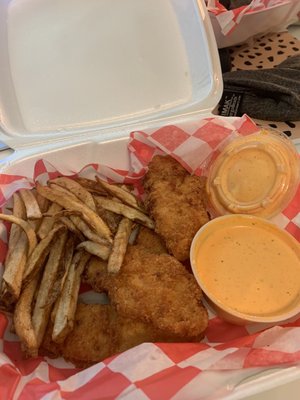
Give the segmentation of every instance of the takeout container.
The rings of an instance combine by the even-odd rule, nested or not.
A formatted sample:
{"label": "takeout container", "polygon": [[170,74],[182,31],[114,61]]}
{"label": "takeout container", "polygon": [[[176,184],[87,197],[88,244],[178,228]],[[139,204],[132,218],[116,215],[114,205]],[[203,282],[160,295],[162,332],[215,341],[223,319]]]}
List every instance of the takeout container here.
{"label": "takeout container", "polygon": [[217,43],[219,48],[223,48],[238,45],[248,41],[255,36],[262,35],[272,32],[278,32],[286,30],[290,24],[297,22],[298,18],[297,15],[300,10],[300,6],[298,0],[283,0],[276,2],[252,2],[252,5],[246,6],[233,10],[220,10],[218,11],[208,8]]}
{"label": "takeout container", "polygon": [[191,245],[190,257],[192,269],[196,279],[206,296],[206,300],[219,316],[232,323],[243,325],[254,323],[272,324],[284,322],[300,314],[300,243],[291,235],[265,219],[243,214],[235,214],[216,218],[203,226],[196,234]]}
{"label": "takeout container", "polygon": [[[8,175],[35,177],[38,167],[36,162],[42,159],[54,166],[45,171],[42,166],[38,171],[39,177],[45,181],[49,178],[49,169],[67,175],[72,175],[88,164],[94,163],[111,166],[118,170],[129,170],[127,147],[130,131],[156,128],[210,116],[222,95],[222,79],[215,39],[203,0],[170,0],[151,2],[146,0],[92,1],[83,1],[23,0],[0,0],[0,138],[2,142],[0,172],[4,178],[0,187],[3,200],[11,197]],[[61,390],[66,390],[68,396],[97,371],[101,371],[102,366],[97,366],[66,386],[52,361],[50,373],[38,369],[37,376],[47,380],[53,371],[51,391],[58,380]],[[41,388],[29,360],[27,369],[17,385],[19,393],[33,376],[34,385],[29,390],[34,394]],[[152,368],[156,361],[154,356],[149,363]],[[118,372],[118,365],[114,364],[112,370]],[[111,170],[110,179],[115,178]]]}
{"label": "takeout container", "polygon": [[296,148],[288,138],[278,132],[270,130],[262,130],[257,133],[236,139],[228,144],[208,167],[207,191],[210,203],[210,211],[212,215],[237,214],[241,213],[270,218],[279,213],[288,205],[295,195],[300,181],[300,160]]}
{"label": "takeout container", "polygon": [[26,148],[26,154],[37,152],[42,147],[66,147],[71,144],[87,141],[104,141],[127,136],[134,129],[172,123],[181,119],[196,118],[209,114],[218,103],[222,93],[222,78],[214,36],[203,1],[189,0],[184,2],[173,0],[153,3],[139,0],[88,2],[60,2],[28,0],[0,0],[0,45],[1,57],[0,74],[1,140],[13,149]]}

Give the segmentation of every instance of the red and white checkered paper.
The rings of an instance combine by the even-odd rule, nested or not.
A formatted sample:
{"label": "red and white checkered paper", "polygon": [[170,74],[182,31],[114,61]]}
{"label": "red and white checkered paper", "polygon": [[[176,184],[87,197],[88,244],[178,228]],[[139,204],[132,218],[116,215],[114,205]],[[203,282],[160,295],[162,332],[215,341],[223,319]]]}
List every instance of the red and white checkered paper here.
{"label": "red and white checkered paper", "polygon": [[[18,338],[9,331],[9,319],[0,312],[0,399],[42,399],[46,400],[71,399],[169,399],[180,400],[216,398],[220,399],[235,383],[244,378],[246,372],[258,367],[266,368],[276,365],[294,365],[300,362],[300,319],[280,326],[271,327],[251,326],[234,326],[211,314],[205,338],[202,343],[157,344],[145,343],[84,370],[79,370],[62,359],[54,360],[40,357],[32,360],[22,360]],[[92,177],[97,173],[108,178],[109,181],[133,182],[141,193],[140,181],[146,170],[149,162],[154,154],[170,154],[186,167],[190,172],[201,173],[209,158],[218,152],[223,145],[236,136],[251,134],[259,129],[247,116],[236,120],[233,125],[220,119],[207,119],[177,126],[168,126],[155,130],[144,132],[133,132],[128,147],[131,163],[130,171],[122,171],[95,164],[90,164],[77,174],[81,176]],[[45,161],[41,160],[35,166],[34,176],[30,179],[20,176],[0,175],[0,205],[4,204],[16,189],[32,186],[37,179],[43,182],[61,174]],[[275,218],[276,222],[300,240],[300,188],[295,198],[284,212]],[[7,232],[5,223],[0,234],[0,262],[4,261],[6,250]],[[92,294],[87,287],[83,287],[80,296],[90,299]],[[231,386],[226,383],[230,373]]]}
{"label": "red and white checkered paper", "polygon": [[221,28],[222,33],[225,35],[229,35],[242,20],[243,16],[255,12],[260,12],[271,8],[275,6],[287,4],[291,4],[298,0],[254,0],[248,5],[242,6],[238,8],[232,10],[228,10],[217,0],[207,0],[207,6],[208,10],[216,16]]}

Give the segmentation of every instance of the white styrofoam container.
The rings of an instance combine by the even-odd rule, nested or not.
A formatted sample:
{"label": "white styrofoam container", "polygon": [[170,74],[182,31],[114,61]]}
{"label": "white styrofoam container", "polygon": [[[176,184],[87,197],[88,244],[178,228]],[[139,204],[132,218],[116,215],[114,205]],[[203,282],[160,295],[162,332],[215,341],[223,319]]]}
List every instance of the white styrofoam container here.
{"label": "white styrofoam container", "polygon": [[[207,11],[203,0],[117,0],[84,0],[73,0],[71,6],[69,0],[0,0],[0,140],[5,144],[1,152],[0,173],[32,175],[35,162],[42,157],[64,173],[73,172],[92,162],[104,164],[117,168],[126,169],[129,163],[127,151],[128,135],[133,130],[159,126],[209,116],[222,95],[222,80],[216,44]],[[218,376],[224,383],[224,395],[244,379],[254,377],[251,385],[242,384],[225,398],[236,399],[300,377],[300,370],[293,368],[279,370],[274,380],[272,370],[250,369]],[[262,371],[265,377],[256,379],[255,374]],[[107,100],[109,107],[105,108]]]}
{"label": "white styrofoam container", "polygon": [[[264,34],[271,32],[278,32],[286,30],[289,25],[296,22],[298,20],[297,15],[300,11],[300,4],[299,0],[292,0],[289,2],[275,5],[266,9],[255,11],[248,14],[244,14],[238,22],[238,23],[230,33],[226,35],[223,34],[221,27],[216,15],[211,12],[209,12],[218,47],[219,48],[223,48],[238,45],[243,43],[258,35],[262,36]],[[226,14],[230,15],[230,11],[224,13],[223,18],[224,20]]]}
{"label": "white styrofoam container", "polygon": [[94,136],[104,138],[121,135],[130,130],[133,125],[150,125],[164,118],[168,120],[193,114],[210,112],[217,104],[222,92],[222,82],[220,68],[209,19],[202,1],[190,0],[113,0],[86,0],[42,0],[0,0],[0,52],[1,56],[0,73],[0,126],[3,132],[0,139],[13,148],[55,141],[80,141],[87,137]]}

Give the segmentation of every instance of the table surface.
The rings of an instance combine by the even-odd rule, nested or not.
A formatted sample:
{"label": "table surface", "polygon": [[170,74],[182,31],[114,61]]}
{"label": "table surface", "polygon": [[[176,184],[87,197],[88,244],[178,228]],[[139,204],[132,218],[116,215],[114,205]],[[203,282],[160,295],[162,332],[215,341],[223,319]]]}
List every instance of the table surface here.
{"label": "table surface", "polygon": [[[296,54],[300,54],[300,25],[289,27],[289,32],[267,35],[265,37],[254,40],[247,44],[233,48],[231,50],[234,69],[256,69],[258,65],[263,65],[264,69],[278,64],[288,56]],[[299,400],[300,396],[300,379],[287,384],[282,385],[262,393],[244,398],[244,400],[280,400],[284,399],[295,400]],[[296,139],[300,138],[300,121],[274,122],[261,121],[257,120],[255,121],[265,127],[269,126],[276,128],[288,134],[291,138]],[[252,58],[247,57],[256,51],[253,47],[258,47],[262,54],[256,58],[254,63]],[[264,51],[264,43],[271,44],[271,50]],[[284,53],[278,55],[278,49]],[[250,59],[251,64],[247,63]]]}

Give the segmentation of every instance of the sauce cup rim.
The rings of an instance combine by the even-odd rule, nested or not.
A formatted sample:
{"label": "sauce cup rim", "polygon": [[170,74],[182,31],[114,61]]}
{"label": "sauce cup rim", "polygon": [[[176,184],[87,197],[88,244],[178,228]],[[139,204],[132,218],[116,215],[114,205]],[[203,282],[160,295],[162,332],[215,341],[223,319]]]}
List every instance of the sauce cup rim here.
{"label": "sauce cup rim", "polygon": [[[190,250],[190,262],[193,274],[199,286],[212,305],[213,309],[215,306],[234,318],[235,319],[249,323],[275,323],[287,321],[300,313],[300,296],[295,306],[291,309],[287,311],[279,312],[277,314],[267,315],[256,315],[243,313],[221,303],[206,287],[198,273],[196,268],[194,255],[197,241],[200,235],[213,224],[218,224],[220,220],[241,218],[249,220],[258,221],[275,229],[283,235],[287,235],[290,240],[294,242],[300,250],[300,245],[296,239],[290,234],[273,223],[263,218],[252,215],[242,214],[227,214],[213,219],[199,229],[193,238]],[[213,310],[218,314],[219,314],[217,310]],[[300,281],[299,283],[299,290],[300,288]]]}

